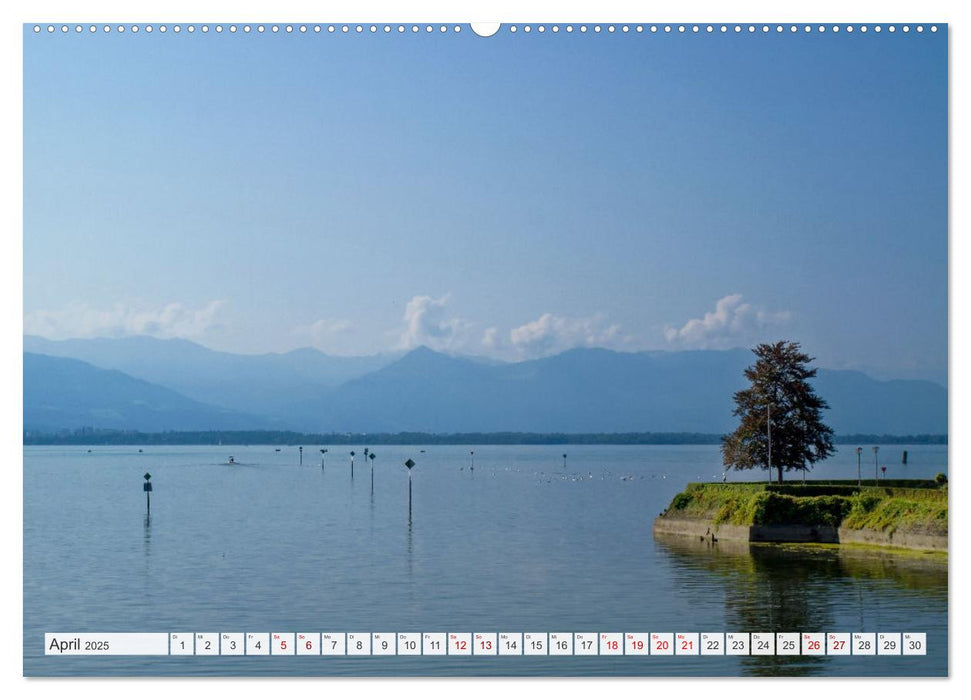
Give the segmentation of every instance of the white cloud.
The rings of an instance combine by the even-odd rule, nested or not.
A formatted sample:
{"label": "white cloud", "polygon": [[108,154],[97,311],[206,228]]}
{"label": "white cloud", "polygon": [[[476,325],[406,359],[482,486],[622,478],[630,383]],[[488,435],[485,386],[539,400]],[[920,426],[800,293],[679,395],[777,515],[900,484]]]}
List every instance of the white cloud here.
{"label": "white cloud", "polygon": [[490,350],[497,350],[501,341],[499,335],[499,329],[496,327],[490,327],[484,331],[482,338],[482,343],[483,347]]}
{"label": "white cloud", "polygon": [[314,347],[329,354],[346,355],[360,354],[359,342],[356,325],[345,319],[321,318],[308,325],[300,325],[293,329],[293,334]]}
{"label": "white cloud", "polygon": [[457,317],[448,317],[446,307],[451,295],[446,294],[437,299],[429,296],[415,296],[407,303],[403,319],[406,327],[401,334],[397,345],[398,349],[411,349],[424,344],[433,349],[455,351],[472,349],[475,324]]}
{"label": "white cloud", "polygon": [[334,335],[346,334],[353,331],[353,324],[346,320],[340,319],[320,319],[311,324],[307,327],[307,331],[315,338],[324,339]]}
{"label": "white cloud", "polygon": [[225,300],[214,300],[197,309],[189,308],[175,301],[160,308],[150,308],[119,303],[108,309],[97,309],[80,302],[73,302],[59,310],[37,310],[24,315],[24,332],[54,339],[104,337],[117,337],[133,335],[148,335],[163,338],[179,337],[184,338],[197,338],[219,326],[219,317],[226,304]]}
{"label": "white cloud", "polygon": [[770,328],[782,325],[791,318],[790,311],[768,312],[744,302],[742,294],[731,294],[717,301],[714,311],[706,312],[703,317],[689,320],[681,327],[666,327],[664,334],[669,343],[687,348],[706,349],[720,349],[759,340],[758,336]]}
{"label": "white cloud", "polygon": [[545,313],[535,320],[511,330],[509,336],[511,342],[521,356],[536,357],[553,354],[577,347],[608,347],[620,349],[630,343],[631,339],[621,333],[621,327],[617,324],[609,324],[601,313],[586,317],[577,318]]}

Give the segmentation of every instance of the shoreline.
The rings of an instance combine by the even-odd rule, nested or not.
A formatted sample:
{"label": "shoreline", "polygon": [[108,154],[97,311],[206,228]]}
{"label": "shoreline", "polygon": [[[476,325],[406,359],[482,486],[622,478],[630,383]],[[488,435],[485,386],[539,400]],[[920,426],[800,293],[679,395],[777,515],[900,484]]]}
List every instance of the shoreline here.
{"label": "shoreline", "polygon": [[[738,488],[719,484],[689,484],[653,522],[653,535],[686,537],[714,544],[721,540],[747,543],[852,545],[890,549],[946,553],[950,550],[947,523],[947,493],[933,488],[856,487],[810,483],[807,487],[795,485],[783,490],[754,484],[745,487],[741,494]],[[882,523],[880,527],[871,526],[873,522]]]}
{"label": "shoreline", "polygon": [[674,536],[711,541],[710,533],[715,534],[714,544],[721,540],[754,544],[794,544],[851,545],[924,552],[948,553],[948,536],[909,532],[897,530],[890,532],[866,529],[836,528],[829,526],[793,525],[743,526],[717,523],[713,520],[700,518],[667,518],[660,516],[654,520],[653,535]]}

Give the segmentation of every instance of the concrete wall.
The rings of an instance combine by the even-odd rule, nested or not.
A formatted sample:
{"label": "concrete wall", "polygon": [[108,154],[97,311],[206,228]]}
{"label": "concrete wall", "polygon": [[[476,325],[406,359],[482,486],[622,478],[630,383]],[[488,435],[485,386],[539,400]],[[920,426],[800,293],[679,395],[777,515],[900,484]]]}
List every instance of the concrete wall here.
{"label": "concrete wall", "polygon": [[828,526],[778,525],[766,526],[750,526],[750,541],[757,542],[788,542],[799,543],[806,542],[829,543],[839,543],[840,541],[836,527]]}
{"label": "concrete wall", "polygon": [[719,540],[754,542],[827,543],[854,543],[905,548],[910,549],[948,551],[948,536],[897,530],[893,533],[873,530],[857,530],[827,526],[806,526],[796,525],[774,526],[758,526],[716,525],[711,519],[661,516],[655,519],[653,528],[654,534],[665,534],[680,535],[704,539],[709,531]]}
{"label": "concrete wall", "polygon": [[708,532],[714,533],[717,539],[750,542],[750,527],[724,524],[716,524],[711,520],[705,519],[678,518],[661,516],[654,520],[654,533],[690,536],[704,538]]}
{"label": "concrete wall", "polygon": [[855,530],[844,528],[839,528],[839,542],[899,547],[911,549],[948,551],[948,535],[943,535],[904,531],[899,529],[891,533],[874,530]]}

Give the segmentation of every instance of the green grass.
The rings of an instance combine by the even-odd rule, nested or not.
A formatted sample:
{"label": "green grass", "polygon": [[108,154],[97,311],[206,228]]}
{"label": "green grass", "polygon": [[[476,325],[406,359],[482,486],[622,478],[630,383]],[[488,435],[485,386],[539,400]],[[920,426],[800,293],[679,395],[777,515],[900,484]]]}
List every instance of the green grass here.
{"label": "green grass", "polygon": [[937,534],[948,534],[948,506],[946,500],[916,499],[899,496],[882,496],[872,493],[862,493],[853,500],[852,508],[842,524],[843,527],[858,529],[888,530],[892,532],[899,529]]}
{"label": "green grass", "polygon": [[673,499],[665,515],[710,519],[719,524],[746,525],[800,525],[844,527],[855,529],[895,530],[897,529],[946,535],[948,524],[947,488],[912,488],[903,485],[858,487],[854,484],[810,482],[806,484],[769,485],[765,483],[719,484],[692,483]]}

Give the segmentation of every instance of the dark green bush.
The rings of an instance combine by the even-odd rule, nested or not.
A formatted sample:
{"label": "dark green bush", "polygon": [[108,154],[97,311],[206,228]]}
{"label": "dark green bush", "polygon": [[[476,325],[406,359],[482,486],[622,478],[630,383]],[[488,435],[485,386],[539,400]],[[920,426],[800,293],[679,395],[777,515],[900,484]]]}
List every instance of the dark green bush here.
{"label": "dark green bush", "polygon": [[785,495],[804,497],[823,496],[850,496],[860,490],[856,484],[845,484],[785,483],[766,485],[765,490]]}
{"label": "dark green bush", "polygon": [[679,493],[674,498],[670,506],[671,510],[683,510],[689,506],[693,500],[691,495],[687,493]]}
{"label": "dark green bush", "polygon": [[839,496],[821,496],[800,498],[765,491],[753,500],[752,523],[764,525],[819,525],[838,526],[844,517],[850,512],[851,504],[850,499]]}

